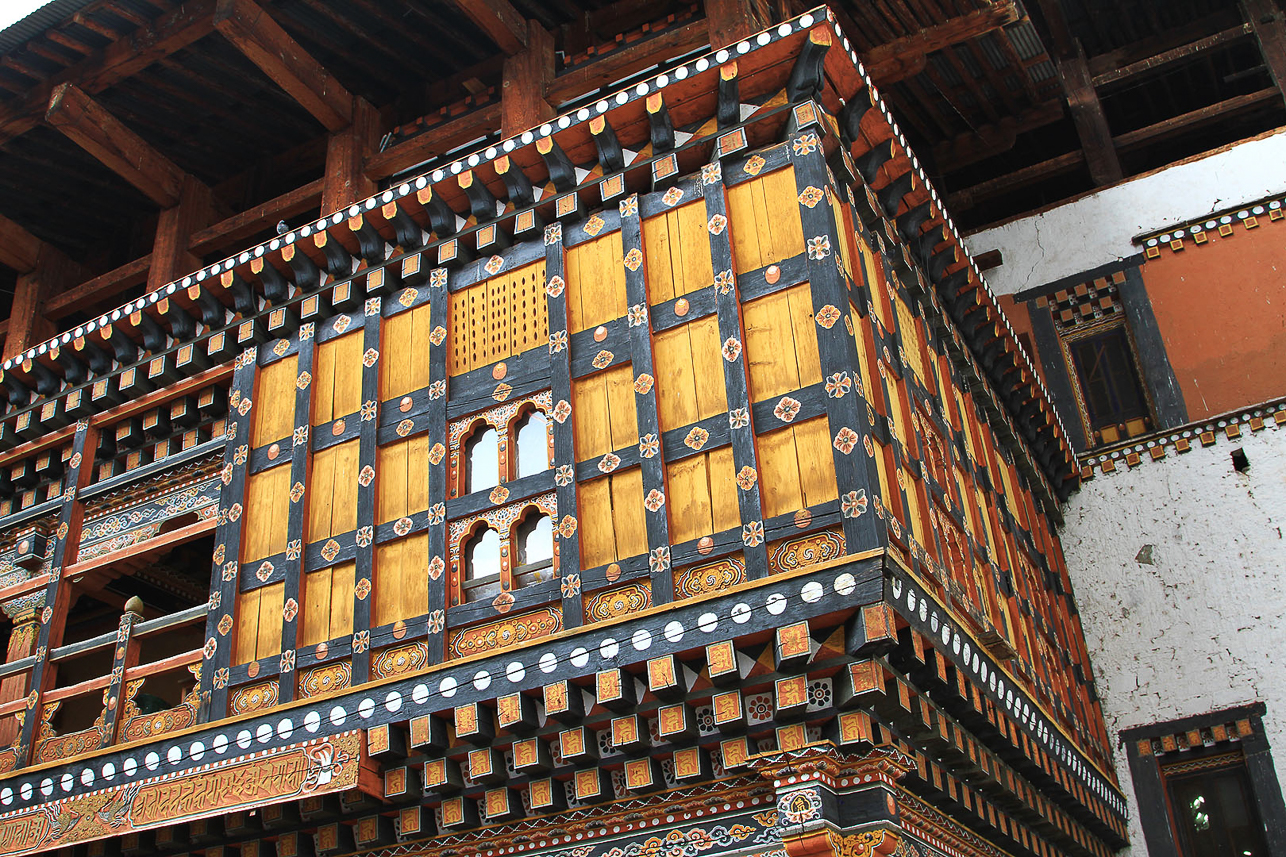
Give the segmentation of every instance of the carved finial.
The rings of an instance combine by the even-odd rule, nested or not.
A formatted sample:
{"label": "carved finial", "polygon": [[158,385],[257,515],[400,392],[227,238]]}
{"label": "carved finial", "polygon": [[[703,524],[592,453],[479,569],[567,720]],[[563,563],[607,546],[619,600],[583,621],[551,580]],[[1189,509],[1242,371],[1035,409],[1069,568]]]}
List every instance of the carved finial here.
{"label": "carved finial", "polygon": [[140,616],[143,614],[144,604],[141,598],[136,595],[129,598],[124,605],[124,609],[126,613],[132,613]]}

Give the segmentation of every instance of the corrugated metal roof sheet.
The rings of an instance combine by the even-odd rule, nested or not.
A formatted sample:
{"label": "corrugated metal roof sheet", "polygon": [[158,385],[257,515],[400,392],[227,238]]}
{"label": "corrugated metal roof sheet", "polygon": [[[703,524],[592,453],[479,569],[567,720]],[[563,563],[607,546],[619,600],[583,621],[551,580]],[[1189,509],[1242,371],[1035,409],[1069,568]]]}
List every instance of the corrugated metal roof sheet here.
{"label": "corrugated metal roof sheet", "polygon": [[90,5],[95,0],[50,0],[25,17],[0,32],[0,56],[8,53]]}

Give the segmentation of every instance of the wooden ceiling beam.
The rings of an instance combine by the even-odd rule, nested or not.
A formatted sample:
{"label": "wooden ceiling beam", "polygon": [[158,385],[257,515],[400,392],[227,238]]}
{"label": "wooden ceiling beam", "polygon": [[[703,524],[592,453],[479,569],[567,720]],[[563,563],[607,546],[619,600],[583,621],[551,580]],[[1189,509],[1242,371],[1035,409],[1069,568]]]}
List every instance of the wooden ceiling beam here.
{"label": "wooden ceiling beam", "polygon": [[1242,0],[1241,5],[1245,19],[1252,29],[1258,42],[1263,59],[1278,89],[1286,94],[1286,16],[1273,0]]}
{"label": "wooden ceiling beam", "polygon": [[213,25],[226,39],[301,105],[331,132],[342,130],[351,123],[353,111],[353,96],[311,56],[263,9],[250,0],[218,0],[213,17]]}
{"label": "wooden ceiling beam", "polygon": [[1076,150],[1021,169],[1016,170],[948,195],[947,208],[955,213],[970,209],[983,202],[1051,177],[1068,172],[1080,166],[1086,160],[1082,150]]}
{"label": "wooden ceiling beam", "polygon": [[[1092,81],[1095,88],[1101,88],[1145,74],[1156,73],[1176,63],[1219,46],[1238,41],[1252,33],[1251,25],[1246,23],[1231,27],[1188,43],[1122,66],[1112,68],[1093,75]],[[1091,73],[1096,66],[1096,62],[1090,62]]]}
{"label": "wooden ceiling beam", "polygon": [[47,122],[136,188],[163,209],[178,205],[186,176],[183,170],[154,148],[75,85],[66,83],[59,86],[52,95],[45,116]]}
{"label": "wooden ceiling beam", "polygon": [[63,83],[73,82],[86,93],[95,94],[133,75],[158,60],[190,45],[213,30],[211,16],[215,0],[189,0],[159,18],[152,27],[138,29],[27,91],[21,100],[0,108],[0,144],[19,136],[37,125],[42,121],[54,89]]}
{"label": "wooden ceiling beam", "polygon": [[506,0],[453,0],[454,4],[477,26],[507,55],[514,55],[526,48],[528,37],[527,26],[523,15]]}
{"label": "wooden ceiling beam", "polygon": [[1018,21],[1020,15],[1014,0],[1007,0],[955,17],[911,35],[881,45],[867,52],[863,57],[863,62],[872,79],[881,86],[887,86],[918,74],[924,68],[929,54],[982,35]]}
{"label": "wooden ceiling beam", "polygon": [[0,214],[0,263],[20,273],[31,271],[36,267],[40,251],[43,245],[42,241],[19,224]]}
{"label": "wooden ceiling beam", "polygon": [[1162,138],[1173,136],[1177,133],[1190,130],[1274,102],[1281,105],[1281,93],[1276,87],[1268,87],[1257,91],[1233,97],[1217,103],[1193,110],[1117,136],[1114,140],[1116,147],[1123,151],[1129,150]]}
{"label": "wooden ceiling beam", "polygon": [[1003,118],[997,122],[957,136],[949,141],[936,145],[933,150],[934,162],[939,171],[948,173],[1008,151],[1013,148],[1019,135],[1060,121],[1066,115],[1062,99],[1058,98]]}
{"label": "wooden ceiling beam", "polygon": [[1091,73],[1096,78],[1119,68],[1159,55],[1235,26],[1245,23],[1238,9],[1224,9],[1177,27],[1170,28],[1149,37],[1122,46],[1113,50],[1090,57],[1089,62]]}

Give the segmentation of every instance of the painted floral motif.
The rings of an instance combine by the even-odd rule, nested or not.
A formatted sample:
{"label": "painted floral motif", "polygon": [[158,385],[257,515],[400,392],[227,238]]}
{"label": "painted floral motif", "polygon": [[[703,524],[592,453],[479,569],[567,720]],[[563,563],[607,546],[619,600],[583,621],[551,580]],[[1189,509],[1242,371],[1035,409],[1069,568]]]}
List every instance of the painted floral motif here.
{"label": "painted floral motif", "polygon": [[376,401],[369,400],[363,403],[360,416],[362,421],[370,421],[376,418],[378,411],[378,405]]}
{"label": "painted floral motif", "polygon": [[208,660],[213,658],[217,652],[218,645],[216,639],[213,637],[209,637],[203,647],[203,657]]}
{"label": "painted floral motif", "polygon": [[375,477],[375,473],[374,468],[369,465],[365,465],[359,473],[358,482],[363,487],[368,487],[373,481]]}
{"label": "painted floral motif", "polygon": [[400,293],[398,299],[398,303],[405,307],[409,307],[413,305],[418,298],[418,290],[411,288],[407,288]]}
{"label": "painted floral motif", "polygon": [[567,345],[568,340],[566,331],[555,331],[550,334],[549,345],[550,353],[558,353],[564,350]]}
{"label": "painted floral motif", "polygon": [[841,510],[844,517],[851,518],[857,518],[861,516],[866,512],[868,504],[868,499],[865,489],[847,492],[841,499]]}
{"label": "painted floral motif", "polygon": [[305,425],[299,427],[294,430],[292,440],[293,446],[301,446],[307,444],[309,436],[310,427]]}
{"label": "painted floral motif", "polygon": [[571,414],[571,405],[565,400],[559,400],[551,411],[551,415],[558,424],[564,423]]}
{"label": "painted floral motif", "polygon": [[828,397],[839,399],[844,397],[848,393],[852,386],[852,382],[847,371],[843,371],[828,376],[825,387]]}
{"label": "painted floral motif", "polygon": [[764,539],[764,527],[762,521],[753,521],[743,525],[742,539],[743,543],[746,547],[756,547],[763,543]]}
{"label": "painted floral motif", "polygon": [[213,681],[215,689],[224,689],[227,685],[230,679],[230,670],[226,667],[218,669],[214,674]]}
{"label": "painted floral motif", "polygon": [[570,485],[574,480],[574,470],[572,465],[560,465],[557,469],[555,475],[555,482],[559,487]]}
{"label": "painted floral motif", "polygon": [[655,512],[663,506],[665,502],[665,498],[663,493],[658,489],[654,488],[649,491],[644,500],[644,506],[648,511]]}
{"label": "painted floral motif", "polygon": [[355,587],[354,592],[359,601],[364,601],[369,595],[373,586],[369,578],[362,578],[357,583]]}
{"label": "painted floral motif", "polygon": [[757,482],[757,474],[754,468],[745,464],[737,474],[736,479],[738,486],[744,491],[748,491],[752,489]]}
{"label": "painted floral motif", "polygon": [[246,463],[248,456],[248,445],[243,444],[234,449],[233,460],[234,465],[242,465]]}
{"label": "painted floral motif", "polygon": [[445,504],[441,503],[436,503],[428,511],[428,520],[431,525],[440,525],[445,519]]}
{"label": "painted floral motif", "polygon": [[445,455],[445,447],[441,442],[437,442],[430,449],[428,455],[431,464],[438,465],[443,459]]}
{"label": "painted floral motif", "polygon": [[659,572],[669,569],[671,565],[670,551],[668,546],[662,546],[651,551],[649,555],[649,567],[654,572]]}
{"label": "painted floral motif", "polygon": [[443,558],[435,555],[428,565],[428,572],[430,579],[437,580],[441,578],[443,574],[445,565]]}
{"label": "painted floral motif", "polygon": [[281,339],[276,342],[272,349],[273,353],[279,357],[284,355],[289,350],[290,346],[289,340]]}
{"label": "painted floral motif", "polygon": [[295,650],[291,649],[281,653],[279,661],[279,671],[282,673],[287,673],[294,670],[296,662],[296,655]]}
{"label": "painted floral motif", "polygon": [[304,390],[310,385],[312,378],[311,373],[307,371],[303,371],[297,376],[296,385],[297,389]]}
{"label": "painted floral motif", "polygon": [[716,183],[722,180],[721,163],[716,162],[702,166],[701,175],[702,184],[707,185]]}
{"label": "painted floral motif", "polygon": [[708,219],[708,231],[713,235],[717,236],[723,233],[727,225],[727,219],[724,215],[716,213]]}
{"label": "painted floral motif", "polygon": [[492,255],[483,266],[487,273],[493,275],[499,272],[504,266],[504,259],[498,255]]}
{"label": "painted floral motif", "polygon": [[502,382],[496,386],[492,394],[493,399],[498,402],[502,402],[506,400],[512,392],[512,386]]}
{"label": "painted floral motif", "polygon": [[875,450],[873,442],[870,436],[868,435],[863,438],[864,447],[869,457],[875,458]]}
{"label": "painted floral motif", "polygon": [[369,526],[363,526],[357,530],[355,538],[357,546],[365,548],[369,546],[373,541],[374,534],[373,527]]}
{"label": "painted floral motif", "polygon": [[721,350],[725,360],[730,363],[736,362],[742,351],[742,345],[738,338],[734,337],[730,337],[724,342]]}
{"label": "painted floral motif", "polygon": [[302,540],[297,539],[287,542],[286,555],[287,560],[298,560],[302,553]]}
{"label": "painted floral motif", "polygon": [[831,304],[827,304],[817,311],[815,318],[817,324],[826,329],[831,329],[841,316],[840,310]]}
{"label": "painted floral motif", "polygon": [[717,273],[714,280],[714,285],[718,293],[722,295],[730,294],[735,284],[735,277],[730,268]]}
{"label": "painted floral motif", "polygon": [[222,571],[222,578],[225,582],[234,580],[238,573],[239,565],[236,560],[231,560],[224,564]]}
{"label": "painted floral motif", "polygon": [[602,231],[606,224],[605,220],[597,214],[595,214],[588,218],[582,228],[583,232],[591,237],[596,236]]}
{"label": "painted floral motif", "polygon": [[242,399],[240,403],[237,407],[237,411],[240,416],[246,416],[253,406],[253,401],[247,397]]}
{"label": "painted floral motif", "polygon": [[301,325],[299,329],[299,337],[300,341],[306,341],[312,339],[314,335],[315,327],[314,323],[309,322]]}
{"label": "painted floral motif", "polygon": [[634,327],[646,325],[648,320],[648,312],[646,304],[636,304],[629,307],[627,311],[627,318],[630,327]]}
{"label": "painted floral motif", "polygon": [[508,612],[512,607],[515,601],[513,594],[509,590],[504,590],[497,594],[491,603],[493,608],[499,613],[504,614]]}
{"label": "painted floral motif", "polygon": [[342,314],[336,318],[332,325],[333,330],[337,334],[341,334],[348,329],[351,324],[351,318],[346,314]]}
{"label": "painted floral motif", "polygon": [[570,538],[575,534],[577,527],[577,522],[575,518],[569,515],[565,515],[559,523],[557,531],[562,538],[566,539]]}
{"label": "painted floral motif", "polygon": [[744,165],[742,169],[745,174],[751,176],[757,176],[766,164],[766,160],[761,156],[756,154],[749,158]]}
{"label": "painted floral motif", "polygon": [[779,401],[774,410],[774,415],[780,420],[784,422],[789,423],[793,421],[801,408],[801,403],[797,400],[786,395]]}
{"label": "painted floral motif", "polygon": [[231,629],[233,624],[232,617],[228,614],[225,613],[220,619],[217,626],[218,633],[222,636],[226,636]]}
{"label": "painted floral motif", "polygon": [[635,247],[625,254],[623,261],[626,268],[632,272],[637,271],[643,262],[643,256],[642,252],[639,248]]}
{"label": "painted floral motif", "polygon": [[709,432],[698,426],[692,428],[684,440],[684,444],[690,448],[696,450],[702,449],[709,437]]}
{"label": "painted floral motif", "polygon": [[734,408],[729,413],[729,424],[731,429],[739,429],[744,428],[749,425],[750,420],[749,413],[747,408]]}
{"label": "painted floral motif", "polygon": [[814,208],[824,197],[823,192],[815,186],[809,185],[801,191],[798,197],[800,204],[805,206],[810,209]]}
{"label": "painted floral motif", "polygon": [[807,239],[807,254],[809,259],[818,260],[822,260],[830,255],[830,247],[829,236],[824,235]]}
{"label": "painted floral motif", "polygon": [[612,453],[607,453],[600,460],[597,466],[600,471],[604,473],[610,473],[618,467],[621,461],[620,457]]}
{"label": "painted floral motif", "polygon": [[580,593],[581,589],[581,580],[579,575],[573,573],[562,579],[561,584],[561,592],[563,597],[568,598],[573,597]]}
{"label": "painted floral motif", "polygon": [[544,241],[545,245],[551,245],[562,241],[562,226],[558,223],[554,223],[546,227],[544,231]]}
{"label": "painted floral motif", "polygon": [[630,217],[638,214],[638,199],[637,195],[631,195],[620,202],[619,207],[619,212],[622,217]]}
{"label": "painted floral motif", "polygon": [[333,538],[327,541],[323,546],[321,553],[322,557],[328,562],[333,561],[340,551],[341,545]]}
{"label": "painted floral motif", "polygon": [[677,204],[682,198],[684,194],[683,190],[676,186],[666,191],[662,198],[664,204],[671,207]]}
{"label": "painted floral motif", "polygon": [[857,443],[859,439],[858,435],[850,428],[845,426],[838,431],[833,441],[834,447],[845,455],[849,454]]}
{"label": "painted floral motif", "polygon": [[439,399],[446,394],[446,382],[441,379],[431,382],[429,389],[429,397],[434,400]]}
{"label": "painted floral motif", "polygon": [[639,446],[639,453],[642,458],[650,458],[655,456],[659,450],[659,441],[655,434],[650,433],[645,435],[640,439]]}
{"label": "painted floral motif", "polygon": [[433,634],[438,634],[442,632],[445,624],[445,615],[443,610],[439,609],[430,612],[428,623],[428,631]]}
{"label": "painted floral motif", "polygon": [[614,354],[610,351],[606,350],[600,350],[593,359],[592,366],[597,369],[603,369],[610,365],[614,358]]}
{"label": "painted floral motif", "polygon": [[370,630],[363,630],[353,634],[352,640],[352,650],[354,654],[364,653],[369,648],[370,640]]}
{"label": "painted floral motif", "polygon": [[414,430],[414,422],[409,419],[404,419],[398,423],[394,430],[399,437],[406,437]]}
{"label": "painted floral motif", "polygon": [[798,137],[793,142],[793,150],[796,155],[805,155],[810,154],[817,149],[820,141],[817,134],[811,132]]}
{"label": "painted floral motif", "polygon": [[255,572],[255,577],[262,582],[267,582],[271,577],[275,569],[273,563],[265,560]]}
{"label": "painted floral motif", "polygon": [[362,362],[365,367],[370,368],[378,361],[379,353],[375,348],[368,348],[363,354]]}
{"label": "painted floral motif", "polygon": [[503,503],[508,499],[510,492],[505,486],[501,485],[493,488],[488,497],[492,503],[498,505]]}
{"label": "painted floral motif", "polygon": [[219,564],[224,561],[226,554],[226,545],[221,543],[216,546],[213,552],[212,557],[214,563]]}
{"label": "painted floral motif", "polygon": [[394,531],[397,536],[404,536],[409,533],[413,525],[413,520],[409,517],[404,516],[398,519],[394,525]]}
{"label": "painted floral motif", "polygon": [[441,345],[445,340],[447,334],[446,330],[443,326],[439,325],[433,328],[430,333],[430,341],[432,345],[437,346]]}
{"label": "painted floral motif", "polygon": [[637,394],[645,395],[651,391],[654,384],[654,380],[653,376],[647,373],[642,373],[635,378],[634,387]]}

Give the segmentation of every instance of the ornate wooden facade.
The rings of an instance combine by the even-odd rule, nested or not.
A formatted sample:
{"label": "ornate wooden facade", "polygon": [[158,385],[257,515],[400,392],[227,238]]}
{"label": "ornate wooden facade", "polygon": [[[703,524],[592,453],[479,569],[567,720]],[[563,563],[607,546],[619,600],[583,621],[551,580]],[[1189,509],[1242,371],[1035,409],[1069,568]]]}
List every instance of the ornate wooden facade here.
{"label": "ornate wooden facade", "polygon": [[[1125,843],[1124,807],[1055,530],[1059,501],[1078,479],[1074,458],[1038,378],[840,29],[824,7],[653,77],[185,277],[4,364],[10,406],[3,423],[5,610],[14,623],[0,685],[0,848],[10,855],[71,848],[78,854],[316,855],[535,852],[582,857],[735,851],[756,854],[1104,855]],[[210,592],[198,607],[147,621],[128,604],[116,633],[73,642],[63,638],[71,587],[132,572],[150,550],[197,539],[210,546]],[[499,563],[480,574],[473,546],[490,537]],[[529,562],[544,536],[552,561]]]}

